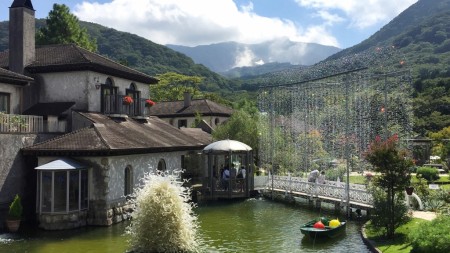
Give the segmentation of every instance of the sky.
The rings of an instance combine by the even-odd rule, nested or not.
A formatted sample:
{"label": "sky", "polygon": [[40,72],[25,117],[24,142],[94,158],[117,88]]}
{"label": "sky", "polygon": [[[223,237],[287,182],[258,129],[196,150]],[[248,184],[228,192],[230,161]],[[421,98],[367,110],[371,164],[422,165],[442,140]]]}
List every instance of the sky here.
{"label": "sky", "polygon": [[[338,47],[343,49],[357,44],[366,39],[380,29],[404,10],[418,0],[267,0],[59,0],[32,0],[37,18],[46,18],[54,3],[67,5],[73,14],[81,20],[95,23],[121,31],[133,33],[162,45],[171,44],[190,46],[205,45],[230,41],[250,44],[254,44],[279,38],[288,38],[292,41],[301,42],[307,42]],[[0,21],[8,20],[9,8],[14,0],[0,0]]]}

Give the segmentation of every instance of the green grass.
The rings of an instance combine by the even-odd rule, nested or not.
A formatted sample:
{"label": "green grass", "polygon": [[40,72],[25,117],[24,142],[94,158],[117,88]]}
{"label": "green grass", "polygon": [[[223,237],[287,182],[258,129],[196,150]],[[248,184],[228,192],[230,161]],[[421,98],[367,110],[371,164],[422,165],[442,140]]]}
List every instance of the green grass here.
{"label": "green grass", "polygon": [[[352,175],[348,178],[350,178],[350,183],[361,184],[366,184],[366,181],[364,176],[360,175]],[[450,179],[448,175],[442,176],[441,174],[440,179],[439,179],[434,182],[443,183],[450,183]],[[418,182],[418,180],[415,175],[411,175],[411,182],[414,183]],[[446,185],[445,184],[441,185],[442,189],[445,185],[445,187],[450,187],[450,185]],[[344,176],[344,182],[346,178]]]}
{"label": "green grass", "polygon": [[351,175],[350,177],[349,175],[350,183],[359,184],[366,184],[366,180],[364,176],[360,175]]}
{"label": "green grass", "polygon": [[368,238],[369,239],[375,242],[375,246],[379,249],[384,253],[409,253],[412,249],[409,242],[407,238],[409,231],[412,231],[418,228],[420,225],[429,221],[417,218],[412,218],[409,222],[403,225],[396,229],[395,234],[395,238],[390,240],[385,239],[380,231],[376,231],[371,225],[369,221],[365,231]]}
{"label": "green grass", "polygon": [[[447,183],[450,183],[450,179],[448,175],[442,176],[441,174],[440,176],[441,177],[437,180],[433,182]],[[411,175],[411,182],[418,182],[418,180],[416,176],[415,175]]]}

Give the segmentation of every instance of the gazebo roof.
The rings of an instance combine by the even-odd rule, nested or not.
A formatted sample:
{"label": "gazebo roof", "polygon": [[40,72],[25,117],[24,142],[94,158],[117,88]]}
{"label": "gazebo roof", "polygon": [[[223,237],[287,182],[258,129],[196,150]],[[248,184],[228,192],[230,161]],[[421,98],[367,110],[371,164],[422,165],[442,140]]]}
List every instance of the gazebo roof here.
{"label": "gazebo roof", "polygon": [[243,143],[235,140],[222,140],[210,144],[203,149],[203,153],[208,154],[212,154],[233,153],[243,153],[248,152],[252,150],[252,148],[246,144]]}

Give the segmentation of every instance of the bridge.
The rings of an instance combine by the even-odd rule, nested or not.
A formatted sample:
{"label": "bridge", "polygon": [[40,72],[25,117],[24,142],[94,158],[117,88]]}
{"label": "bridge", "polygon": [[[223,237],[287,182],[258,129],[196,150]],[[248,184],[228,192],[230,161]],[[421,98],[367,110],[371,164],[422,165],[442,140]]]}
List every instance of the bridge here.
{"label": "bridge", "polygon": [[[304,178],[285,176],[266,176],[264,177],[255,177],[255,189],[261,189],[267,191],[271,191],[284,194],[308,199],[317,203],[323,202],[334,203],[336,207],[339,206],[341,207],[347,205],[347,190],[346,192],[347,185],[345,182],[331,181],[326,181],[322,184],[309,182]],[[372,195],[367,190],[365,185],[357,184],[349,184],[350,207],[360,209],[369,210],[373,208],[373,202]]]}

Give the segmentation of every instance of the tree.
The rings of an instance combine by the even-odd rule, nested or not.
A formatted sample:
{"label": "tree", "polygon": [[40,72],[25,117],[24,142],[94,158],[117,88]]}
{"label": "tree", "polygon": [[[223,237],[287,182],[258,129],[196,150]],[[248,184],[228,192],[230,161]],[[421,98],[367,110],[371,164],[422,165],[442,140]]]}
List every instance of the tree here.
{"label": "tree", "polygon": [[90,39],[90,38],[86,30],[80,27],[78,18],[74,15],[70,13],[70,9],[65,5],[54,4],[52,9],[49,13],[49,15],[46,19],[46,25],[39,30],[36,35],[36,42],[38,45],[59,44],[69,44],[73,43],[94,53],[97,49],[96,39]]}
{"label": "tree", "polygon": [[406,186],[409,186],[411,177],[408,169],[413,165],[412,159],[408,155],[406,150],[398,148],[398,135],[394,135],[384,141],[378,136],[370,146],[366,156],[367,161],[374,166],[374,171],[381,175],[375,176],[374,185],[383,191],[375,190],[373,196],[375,200],[373,214],[374,212],[373,220],[374,225],[380,227],[385,227],[387,238],[392,238],[397,227],[405,220],[407,209],[398,207],[401,202],[401,198]]}
{"label": "tree", "polygon": [[[257,150],[258,145],[258,120],[257,116],[253,115],[242,109],[240,109],[233,112],[232,116],[223,124],[218,126],[213,133],[213,138],[216,140],[231,139],[239,141],[244,143],[250,146],[253,150]],[[257,151],[253,152],[257,155]]]}
{"label": "tree", "polygon": [[203,81],[203,77],[195,76],[188,76],[180,74],[173,72],[167,72],[167,73],[156,75],[159,80],[158,84],[150,86],[150,93],[153,100],[160,101],[169,101],[182,100],[185,92],[188,92],[195,96],[203,95],[199,89],[199,84]]}

